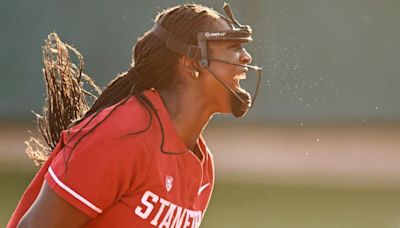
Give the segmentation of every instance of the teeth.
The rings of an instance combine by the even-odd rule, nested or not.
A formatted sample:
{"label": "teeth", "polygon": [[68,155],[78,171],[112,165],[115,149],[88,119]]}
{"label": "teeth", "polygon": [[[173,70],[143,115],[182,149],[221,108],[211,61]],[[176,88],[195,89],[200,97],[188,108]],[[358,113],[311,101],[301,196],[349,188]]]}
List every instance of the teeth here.
{"label": "teeth", "polygon": [[233,78],[236,80],[242,80],[246,79],[246,75],[244,74],[239,74],[241,75],[237,75]]}

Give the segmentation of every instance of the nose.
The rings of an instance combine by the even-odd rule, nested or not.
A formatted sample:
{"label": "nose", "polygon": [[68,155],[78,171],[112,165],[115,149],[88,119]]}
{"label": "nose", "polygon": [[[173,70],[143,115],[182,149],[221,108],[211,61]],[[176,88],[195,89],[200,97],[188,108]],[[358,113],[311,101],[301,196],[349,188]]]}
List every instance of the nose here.
{"label": "nose", "polygon": [[252,58],[251,54],[247,52],[247,50],[243,48],[243,50],[240,56],[240,59],[239,60],[241,64],[250,64],[252,60]]}

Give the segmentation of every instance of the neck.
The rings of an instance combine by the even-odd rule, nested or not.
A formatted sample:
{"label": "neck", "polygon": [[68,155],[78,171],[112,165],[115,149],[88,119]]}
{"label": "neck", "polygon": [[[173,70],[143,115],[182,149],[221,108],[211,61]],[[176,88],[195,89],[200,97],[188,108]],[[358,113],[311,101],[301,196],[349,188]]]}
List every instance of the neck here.
{"label": "neck", "polygon": [[198,139],[204,128],[205,128],[213,113],[206,109],[206,105],[202,101],[200,94],[198,94],[191,92],[186,92],[178,90],[158,90],[165,104],[171,119],[179,137],[188,148],[193,151]]}

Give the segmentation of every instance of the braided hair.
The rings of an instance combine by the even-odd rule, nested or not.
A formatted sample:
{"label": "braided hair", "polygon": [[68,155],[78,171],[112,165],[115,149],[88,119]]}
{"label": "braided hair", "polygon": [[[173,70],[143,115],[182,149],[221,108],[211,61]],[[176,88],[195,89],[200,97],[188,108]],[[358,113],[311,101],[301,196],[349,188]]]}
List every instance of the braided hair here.
{"label": "braided hair", "polygon": [[[45,123],[40,130],[45,138],[49,149],[40,151],[34,151],[28,142],[27,154],[38,164],[42,164],[48,156],[50,151],[54,148],[59,139],[61,131],[69,128],[79,123],[88,118],[88,120],[85,124],[74,136],[81,135],[72,148],[73,150],[81,140],[91,133],[104,121],[120,106],[124,104],[132,96],[136,96],[149,113],[150,119],[147,129],[135,133],[140,133],[146,130],[150,127],[152,121],[150,112],[154,112],[161,126],[161,131],[163,131],[159,116],[151,102],[143,95],[143,91],[150,89],[165,89],[172,88],[176,85],[177,81],[175,74],[178,61],[181,55],[173,52],[166,48],[164,43],[149,31],[139,38],[133,49],[131,69],[115,77],[99,96],[91,107],[79,105],[70,107],[63,113],[48,113],[49,116],[58,116],[58,121],[63,123],[61,127],[51,129],[51,126],[56,122],[55,118],[41,118]],[[164,10],[157,15],[154,21],[160,22],[163,27],[186,43],[197,44],[196,34],[201,31],[209,30],[215,20],[219,19],[218,13],[212,9],[202,5],[196,4],[185,4],[172,7]],[[100,111],[113,105],[115,105],[104,119],[100,121],[84,134],[80,135],[80,131],[88,125],[96,116]],[[61,99],[54,99],[50,96],[64,96],[74,100],[70,96],[73,94],[63,94],[61,90],[61,93],[47,93],[47,101]],[[73,112],[81,113],[81,117],[74,120],[66,114]],[[59,137],[47,137],[43,132],[49,132]],[[48,89],[55,85],[50,85],[46,82]],[[163,153],[163,139],[160,148]],[[48,108],[55,105],[47,103]],[[82,89],[81,94],[83,97],[85,90]],[[80,86],[77,82],[75,86]],[[67,74],[62,77],[70,76]],[[33,141],[38,142],[35,138]]]}

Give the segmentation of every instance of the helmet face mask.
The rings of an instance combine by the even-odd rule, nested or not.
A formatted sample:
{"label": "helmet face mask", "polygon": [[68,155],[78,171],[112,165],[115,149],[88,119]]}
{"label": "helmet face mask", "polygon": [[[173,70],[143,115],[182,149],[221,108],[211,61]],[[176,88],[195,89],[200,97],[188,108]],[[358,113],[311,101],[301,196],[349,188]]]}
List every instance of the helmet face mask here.
{"label": "helmet face mask", "polygon": [[[206,31],[197,33],[197,45],[188,44],[182,41],[173,34],[162,27],[160,21],[155,24],[151,31],[156,36],[163,41],[168,49],[176,53],[184,55],[192,59],[198,60],[200,61],[200,65],[210,72],[222,85],[233,94],[232,105],[234,106],[234,100],[240,102],[241,106],[238,110],[246,110],[253,107],[255,99],[258,93],[259,87],[261,83],[261,73],[262,69],[261,67],[244,64],[230,62],[222,59],[217,59],[209,57],[207,43],[209,41],[239,41],[243,43],[252,42],[252,30],[250,26],[239,24],[234,17],[229,5],[225,3],[223,8],[227,16],[218,13],[218,15],[231,25],[232,29],[215,31]],[[240,92],[235,91],[231,88],[222,80],[217,76],[209,66],[209,61],[216,61],[232,65],[248,68],[256,71],[257,80],[254,94],[251,97],[249,102],[245,95]],[[243,111],[243,114],[233,114],[236,116],[241,116],[247,111]]]}

